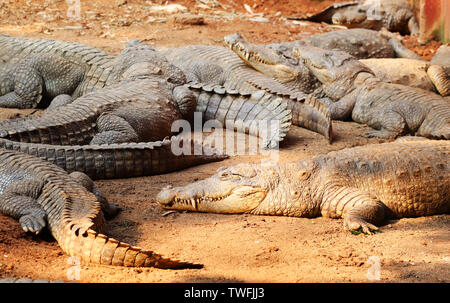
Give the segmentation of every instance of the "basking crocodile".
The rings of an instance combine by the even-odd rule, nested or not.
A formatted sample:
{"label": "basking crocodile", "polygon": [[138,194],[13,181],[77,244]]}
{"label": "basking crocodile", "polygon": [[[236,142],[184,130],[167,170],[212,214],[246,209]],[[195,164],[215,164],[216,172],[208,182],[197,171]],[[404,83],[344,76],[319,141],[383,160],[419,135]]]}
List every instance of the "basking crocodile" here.
{"label": "basking crocodile", "polygon": [[[437,92],[443,96],[446,96],[450,94],[450,75],[447,74],[443,66],[431,63],[426,61],[402,58],[381,58],[377,59],[362,59],[360,61],[371,69],[375,73],[376,77],[385,82],[405,85],[419,88],[435,92]],[[448,59],[450,62],[450,55]]]}
{"label": "basking crocodile", "polygon": [[333,119],[345,120],[350,117],[356,122],[366,124],[376,130],[368,133],[368,135],[385,138],[392,138],[409,133],[425,137],[450,139],[450,104],[442,97],[431,92],[398,84],[386,83],[375,77],[374,73],[366,66],[347,53],[336,50],[332,51],[308,46],[299,46],[293,51],[322,83],[322,91],[330,100],[328,105]]}
{"label": "basking crocodile", "polygon": [[361,147],[349,148],[296,162],[268,165],[241,164],[227,168],[221,168],[211,177],[183,187],[165,187],[157,196],[157,200],[164,208],[205,212],[228,213],[247,213],[263,215],[279,215],[301,217],[316,217],[320,215],[333,218],[343,218],[345,228],[351,230],[361,229],[366,233],[377,230],[377,226],[385,219],[391,217],[415,217],[446,213],[450,211],[450,141],[424,140],[408,141],[366,145]]}
{"label": "basking crocodile", "polygon": [[300,40],[279,43],[267,44],[266,46],[274,51],[290,60],[292,64],[297,64],[298,60],[291,54],[294,47],[299,43],[304,43],[326,49],[338,49],[346,52],[354,56],[359,59],[374,58],[391,58],[396,57],[416,59],[420,59],[420,57],[412,51],[408,49],[402,44],[401,39],[398,35],[389,32],[385,30],[378,31],[367,29],[344,29],[342,30],[336,30],[324,33],[309,36]]}
{"label": "basking crocodile", "polygon": [[320,34],[310,36],[301,40],[264,45],[254,44],[246,40],[243,36],[238,33],[226,36],[224,39],[229,48],[234,52],[247,64],[267,76],[277,80],[289,86],[302,91],[306,93],[310,93],[319,88],[321,84],[308,68],[292,54],[293,49],[298,45],[302,45],[306,44],[325,49],[338,49],[346,52],[358,58],[389,58],[396,57],[410,58],[418,60],[421,58],[413,52],[405,48],[395,35],[385,32],[381,33],[376,31],[364,29],[350,29],[348,30],[341,30]]}
{"label": "basking crocodile", "polygon": [[249,67],[230,50],[224,47],[214,46],[192,45],[182,47],[174,48],[163,51],[163,53],[170,62],[181,69],[186,75],[188,81],[197,82],[210,85],[218,85],[222,86],[226,89],[236,91],[244,95],[257,92],[264,91],[265,93],[280,97],[291,111],[292,117],[292,124],[311,130],[323,135],[330,141],[332,140],[332,126],[328,111],[318,100],[311,96],[308,96],[297,88],[296,83],[279,82],[260,73]]}
{"label": "basking crocodile", "polygon": [[0,123],[0,137],[16,141],[57,145],[81,145],[89,143],[98,144],[159,140],[171,134],[171,127],[173,122],[180,119],[190,119],[196,109],[204,114],[209,119],[227,120],[226,126],[236,130],[256,135],[262,135],[256,126],[261,121],[279,120],[279,125],[263,136],[266,145],[270,147],[276,146],[284,137],[289,129],[291,116],[290,112],[282,102],[275,96],[259,92],[244,95],[220,87],[188,84],[182,71],[171,64],[158,52],[146,44],[140,44],[127,47],[113,62],[108,86],[97,89],[78,98],[70,104],[54,108],[38,117],[13,120]]}
{"label": "basking crocodile", "polygon": [[[106,86],[112,75],[112,63],[115,57],[110,55],[96,48],[76,43],[46,39],[18,37],[11,37],[4,35],[0,35],[0,84],[0,107],[32,108],[38,106],[42,99],[47,99],[45,103],[60,95],[65,96],[69,95],[74,99],[96,88]],[[66,103],[70,102],[66,97]]]}
{"label": "basking crocodile", "polygon": [[0,211],[19,220],[24,231],[28,232],[39,233],[46,227],[57,241],[64,252],[72,256],[78,257],[82,262],[109,265],[138,267],[177,268],[200,268],[202,265],[167,259],[153,252],[129,245],[104,235],[105,223],[102,208],[107,202],[103,200],[103,205],[96,196],[86,189],[92,181],[85,175],[78,173],[70,175],[59,167],[32,156],[13,151],[0,150],[0,161],[2,165],[0,169]]}
{"label": "basking crocodile", "polygon": [[415,35],[419,35],[419,26],[413,10],[407,0],[362,0],[350,2],[338,3],[332,5],[320,12],[306,18],[298,18],[300,19],[318,22],[324,22],[337,25],[342,25],[351,28],[364,28],[378,30],[385,28],[392,32],[398,32],[404,35],[410,34]]}

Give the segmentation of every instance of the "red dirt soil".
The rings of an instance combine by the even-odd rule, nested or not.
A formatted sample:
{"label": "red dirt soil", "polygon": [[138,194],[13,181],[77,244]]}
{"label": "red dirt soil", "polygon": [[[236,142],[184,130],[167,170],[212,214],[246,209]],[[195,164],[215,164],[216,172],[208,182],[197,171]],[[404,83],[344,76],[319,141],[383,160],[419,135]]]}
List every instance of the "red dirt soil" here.
{"label": "red dirt soil", "polygon": [[[194,270],[165,270],[150,268],[122,268],[92,265],[81,265],[80,282],[405,282],[450,282],[450,215],[415,218],[406,218],[390,222],[380,228],[384,232],[369,236],[353,234],[343,231],[343,221],[319,217],[314,219],[262,216],[167,212],[159,207],[154,198],[161,188],[169,184],[180,186],[210,176],[218,167],[232,165],[242,162],[260,162],[261,156],[236,156],[222,162],[204,165],[169,174],[137,178],[95,181],[109,201],[121,205],[124,209],[117,217],[107,223],[108,235],[120,240],[158,252],[165,256],[204,264],[205,268]],[[61,0],[33,1],[9,0],[0,2],[0,33],[74,41],[98,47],[116,55],[130,39],[144,39],[153,45],[176,46],[190,44],[222,45],[223,36],[237,32],[244,34],[250,41],[264,43],[295,40],[318,33],[337,29],[325,24],[295,24],[285,17],[315,12],[336,1],[298,0],[199,1],[187,0],[168,2],[184,4],[190,12],[204,15],[205,25],[188,25],[171,22],[167,16],[149,13],[150,1],[127,0],[125,4],[118,6],[122,1],[109,1],[103,0],[81,1],[81,21],[68,21],[66,2]],[[34,236],[23,233],[17,220],[0,215],[0,277],[22,277],[68,281],[69,259],[49,235]],[[297,160],[339,149],[383,141],[363,137],[368,127],[349,122],[336,122],[334,127],[337,134],[336,142],[330,145],[321,135],[293,126],[280,150],[280,162]],[[439,45],[435,40],[423,46],[406,37],[406,45],[428,59]],[[0,120],[36,114],[34,110],[0,109]],[[244,7],[246,2],[256,14],[263,13],[269,22],[252,22]],[[370,280],[373,257],[380,261],[380,280]],[[211,8],[197,6],[203,2]],[[153,1],[155,5],[166,1]],[[213,8],[215,2],[223,4]]]}

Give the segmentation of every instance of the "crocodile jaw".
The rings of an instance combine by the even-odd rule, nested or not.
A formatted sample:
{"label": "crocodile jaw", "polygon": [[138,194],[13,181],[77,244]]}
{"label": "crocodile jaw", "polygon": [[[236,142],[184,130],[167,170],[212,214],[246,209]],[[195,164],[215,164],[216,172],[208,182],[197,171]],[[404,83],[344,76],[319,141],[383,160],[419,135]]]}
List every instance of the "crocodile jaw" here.
{"label": "crocodile jaw", "polygon": [[337,67],[334,63],[332,59],[328,56],[326,51],[322,49],[311,46],[298,46],[293,48],[293,55],[299,59],[313,74],[323,84],[328,84],[336,80],[336,71]]}
{"label": "crocodile jaw", "polygon": [[241,213],[248,212],[259,206],[266,196],[266,191],[262,188],[251,186],[238,186],[224,191],[219,185],[219,192],[213,193],[211,191],[212,185],[204,181],[200,181],[182,188],[173,188],[169,186],[161,190],[156,199],[163,208],[170,209],[205,212],[226,213]]}
{"label": "crocodile jaw", "polygon": [[224,37],[224,39],[229,48],[234,52],[245,62],[249,65],[267,76],[278,80],[283,83],[294,81],[297,79],[298,75],[293,68],[282,62],[280,57],[276,53],[269,49],[262,46],[258,46],[248,42],[238,33]]}

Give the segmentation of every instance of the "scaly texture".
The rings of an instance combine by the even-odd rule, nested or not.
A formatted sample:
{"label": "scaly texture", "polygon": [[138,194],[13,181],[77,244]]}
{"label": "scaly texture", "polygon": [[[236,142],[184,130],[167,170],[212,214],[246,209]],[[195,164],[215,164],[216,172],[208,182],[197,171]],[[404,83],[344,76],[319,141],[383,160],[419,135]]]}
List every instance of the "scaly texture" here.
{"label": "scaly texture", "polygon": [[320,12],[304,19],[312,21],[332,23],[338,25],[343,25],[349,28],[364,28],[378,30],[384,27],[390,31],[404,34],[419,35],[419,26],[408,0],[362,0],[345,3],[339,3],[332,5]]}
{"label": "scaly texture", "polygon": [[248,213],[264,215],[278,215],[302,217],[315,217],[321,215],[333,218],[344,218],[344,227],[350,230],[359,230],[368,233],[377,229],[377,225],[387,218],[415,217],[446,213],[450,210],[450,143],[446,141],[402,138],[396,142],[349,148],[305,160],[280,164],[266,165],[240,164],[229,168],[221,168],[212,177],[179,188],[166,187],[158,194],[157,199],[164,208],[183,210],[224,213]]}
{"label": "scaly texture", "polygon": [[439,70],[439,66],[430,64],[429,62],[418,60],[402,58],[382,58],[378,59],[364,59],[359,61],[366,65],[375,73],[376,77],[385,82],[404,85],[419,88],[426,90],[435,92],[438,91],[441,95],[446,96],[450,91],[450,81],[445,73],[445,71]]}
{"label": "scaly texture", "polygon": [[439,139],[450,139],[450,105],[443,97],[427,91],[398,84],[385,83],[376,77],[373,71],[350,55],[344,52],[335,50],[326,50],[309,46],[298,46],[294,51],[294,55],[298,56],[318,79],[322,84],[322,92],[332,101],[328,104],[332,119],[345,120],[351,117],[354,121],[366,124],[375,129],[375,131],[371,131],[366,135],[386,138],[394,138],[400,135],[410,134]]}
{"label": "scaly texture", "polygon": [[[281,82],[292,89],[307,93],[315,93],[314,95],[320,97],[321,84],[311,71],[292,52],[295,47],[309,45],[325,49],[332,50],[336,49],[344,51],[358,58],[390,58],[395,56],[419,60],[420,58],[413,52],[407,49],[402,45],[400,40],[394,35],[385,31],[382,33],[376,31],[364,29],[351,29],[349,30],[341,30],[320,34],[310,36],[301,40],[264,45],[258,45],[247,41],[243,36],[238,33],[226,36],[224,39],[229,48],[239,56],[245,63],[267,76]],[[440,83],[444,81],[436,81]]]}
{"label": "scaly texture", "polygon": [[230,50],[223,47],[211,46],[193,45],[165,50],[163,53],[168,59],[172,63],[184,71],[189,81],[201,83],[209,85],[219,85],[224,87],[225,89],[234,90],[244,95],[253,93],[263,89],[266,93],[279,96],[292,112],[292,123],[299,126],[303,127],[321,134],[331,141],[332,125],[329,116],[328,110],[319,103],[307,98],[306,94],[294,87],[287,86],[280,82],[266,76],[249,67]]}
{"label": "scaly texture", "polygon": [[[118,241],[103,234],[105,227],[101,205],[95,195],[90,192],[62,169],[38,158],[18,152],[4,150],[0,149],[0,161],[3,165],[0,169],[0,208],[2,212],[19,219],[24,230],[28,231],[30,226],[37,227],[32,224],[44,222],[65,253],[77,257],[84,262],[120,266],[170,268],[198,268],[202,265],[171,260],[164,258],[153,252]],[[38,232],[46,225],[42,225],[31,231]]]}
{"label": "scaly texture", "polygon": [[[134,43],[126,48],[113,62],[108,86],[83,95],[71,103],[53,107],[38,118],[17,119],[0,123],[0,137],[16,141],[60,145],[105,144],[159,140],[171,134],[171,127],[173,122],[180,119],[191,119],[197,105],[203,107],[199,110],[208,116],[214,116],[218,106],[229,113],[227,117],[234,130],[260,135],[260,131],[253,127],[249,130],[247,124],[267,119],[279,119],[279,124],[265,139],[268,147],[278,146],[278,142],[283,139],[289,128],[291,115],[279,99],[273,96],[244,94],[217,86],[212,89],[205,88],[201,85],[194,88],[185,84],[186,79],[182,71],[172,65],[158,52],[146,44]],[[267,109],[274,109],[273,113],[268,113]],[[204,103],[206,99],[214,101]],[[250,101],[243,106],[243,101]],[[199,102],[198,97],[204,98]],[[235,116],[231,114],[241,112]]]}
{"label": "scaly texture", "polygon": [[59,95],[69,95],[74,99],[99,87],[104,87],[110,79],[114,57],[98,49],[77,43],[45,39],[2,36],[0,38],[0,59],[3,63],[0,67],[0,107],[10,107],[27,108],[36,107],[44,97],[47,103]]}
{"label": "scaly texture", "polygon": [[145,176],[167,173],[197,165],[215,161],[220,161],[229,157],[216,150],[187,138],[179,136],[173,136],[172,138],[159,141],[144,143],[128,143],[103,145],[63,146],[16,142],[0,138],[0,148],[19,152],[35,156],[59,166],[69,173],[76,172],[83,172],[94,180],[101,179],[121,178]]}

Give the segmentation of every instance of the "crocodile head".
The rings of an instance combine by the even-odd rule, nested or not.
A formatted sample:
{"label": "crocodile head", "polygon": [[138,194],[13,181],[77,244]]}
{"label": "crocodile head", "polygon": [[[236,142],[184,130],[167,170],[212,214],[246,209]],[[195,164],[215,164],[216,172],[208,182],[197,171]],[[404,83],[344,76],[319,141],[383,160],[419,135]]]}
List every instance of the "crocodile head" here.
{"label": "crocodile head", "polygon": [[[363,27],[360,25],[364,23],[364,22],[368,23],[366,12],[353,8],[355,7],[351,7],[349,8],[343,9],[338,11],[334,13],[331,19],[332,23],[336,25],[343,25],[349,28],[358,28]],[[367,25],[367,27],[371,27],[369,26]]]}
{"label": "crocodile head", "polygon": [[329,50],[320,48],[305,44],[298,44],[293,50],[293,55],[297,57],[313,74],[322,84],[324,90],[330,98],[338,99],[349,93],[354,87],[356,77],[361,73],[369,73],[373,75],[375,74],[368,67],[346,52],[338,50]]}
{"label": "crocodile head", "polygon": [[[302,187],[311,175],[312,166],[304,165],[299,162],[290,164],[276,165],[264,165],[242,164],[226,168],[221,168],[211,177],[191,184],[184,187],[178,187],[166,186],[157,196],[157,200],[162,207],[169,209],[222,213],[235,213],[282,214],[287,215],[302,211],[301,206],[299,210],[297,205],[304,205],[303,201],[309,197],[308,186]],[[296,166],[289,169],[289,165]]]}
{"label": "crocodile head", "polygon": [[232,50],[246,63],[267,76],[278,80],[283,83],[294,81],[300,76],[298,70],[286,60],[274,51],[271,49],[262,45],[258,45],[248,42],[243,36],[236,32],[235,34],[229,35],[224,38],[226,45]]}

